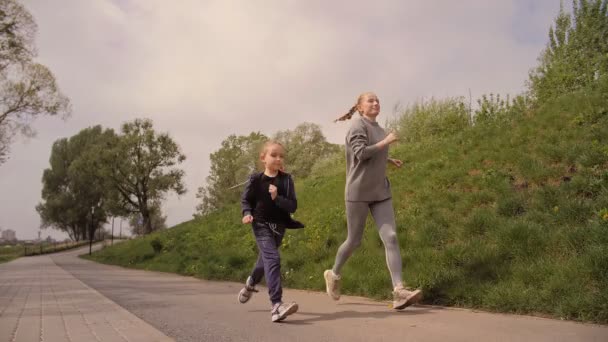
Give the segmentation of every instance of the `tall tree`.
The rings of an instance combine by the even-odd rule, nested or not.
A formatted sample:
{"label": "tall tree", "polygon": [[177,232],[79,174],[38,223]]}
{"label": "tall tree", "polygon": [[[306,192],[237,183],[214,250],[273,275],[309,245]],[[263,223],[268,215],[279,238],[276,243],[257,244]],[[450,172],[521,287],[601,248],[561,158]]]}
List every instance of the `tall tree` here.
{"label": "tall tree", "polygon": [[565,12],[562,6],[553,26],[549,29],[549,41],[539,58],[539,65],[530,73],[529,84],[531,92],[537,99],[542,101],[569,92],[580,89],[595,82],[600,77],[607,77],[608,69],[608,0],[573,0],[573,14]]}
{"label": "tall tree", "polygon": [[196,197],[201,200],[198,206],[196,215],[205,215],[226,205],[237,201],[240,195],[239,188],[232,188],[246,180],[248,175],[256,170],[260,169],[259,158],[259,153],[262,145],[268,138],[264,135],[258,132],[253,132],[246,136],[229,135],[221,144],[221,148],[210,155],[211,166],[209,174],[206,180],[207,185],[199,187]]}
{"label": "tall tree", "polygon": [[4,162],[8,155],[10,144],[19,133],[32,137],[35,133],[30,124],[34,118],[40,115],[57,115],[68,116],[71,110],[69,100],[61,92],[51,71],[43,65],[34,62],[33,59],[36,55],[35,47],[33,42],[37,27],[30,13],[20,4],[14,0],[0,0],[0,163]]}
{"label": "tall tree", "polygon": [[[159,230],[166,229],[166,216],[163,217],[160,203],[153,203],[150,209],[151,231],[155,231]],[[129,222],[131,229],[131,233],[135,235],[145,235],[146,231],[143,221],[139,213],[135,213],[128,216]]]}
{"label": "tall tree", "polygon": [[174,192],[179,195],[184,194],[186,190],[183,181],[184,171],[176,167],[187,158],[181,152],[179,147],[167,133],[158,133],[154,130],[152,121],[147,119],[137,119],[132,122],[125,123],[122,127],[122,134],[100,153],[101,157],[100,170],[110,186],[117,191],[117,198],[118,204],[113,204],[125,212],[139,213],[143,219],[144,233],[150,233],[153,229],[151,218],[153,205],[162,201],[167,193]]}
{"label": "tall tree", "polygon": [[42,227],[52,227],[65,232],[74,240],[78,241],[92,237],[94,233],[107,218],[107,211],[103,201],[107,196],[107,187],[97,171],[98,165],[97,161],[100,152],[109,140],[116,139],[113,130],[102,130],[101,126],[95,126],[81,131],[72,137],[57,140],[53,145],[50,158],[50,168],[44,170],[42,180],[43,185],[42,194],[43,201],[36,208],[42,220]]}

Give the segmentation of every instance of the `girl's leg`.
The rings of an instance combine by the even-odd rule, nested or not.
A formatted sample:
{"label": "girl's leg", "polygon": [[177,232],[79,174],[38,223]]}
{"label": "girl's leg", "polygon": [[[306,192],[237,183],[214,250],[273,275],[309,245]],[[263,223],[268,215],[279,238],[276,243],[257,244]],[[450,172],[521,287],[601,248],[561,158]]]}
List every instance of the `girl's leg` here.
{"label": "girl's leg", "polygon": [[253,284],[254,285],[259,284],[264,276],[264,265],[262,255],[260,251],[255,265],[252,271],[251,276]]}
{"label": "girl's leg", "polygon": [[357,247],[360,246],[365,226],[365,224],[369,209],[369,204],[365,202],[347,202],[346,203],[347,227],[348,233],[347,238],[339,248],[336,257],[334,265],[332,270],[335,275],[340,275],[341,268]]}
{"label": "girl's leg", "polygon": [[396,226],[392,202],[392,198],[384,201],[374,203],[370,205],[371,212],[378,229],[382,241],[385,247],[386,259],[387,265],[391,275],[393,287],[396,287],[402,285],[402,261],[396,231]]}
{"label": "girl's leg", "polygon": [[282,301],[282,289],[280,277],[280,256],[277,248],[280,246],[284,232],[282,228],[280,236],[264,225],[256,225],[255,230],[256,241],[262,258],[263,268],[266,279],[266,284],[268,288],[270,300],[273,305]]}

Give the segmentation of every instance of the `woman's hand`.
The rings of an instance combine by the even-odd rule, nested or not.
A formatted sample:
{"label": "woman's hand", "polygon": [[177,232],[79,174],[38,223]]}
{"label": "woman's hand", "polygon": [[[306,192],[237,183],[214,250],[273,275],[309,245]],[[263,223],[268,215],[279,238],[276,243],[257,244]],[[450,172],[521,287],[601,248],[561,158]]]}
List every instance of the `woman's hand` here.
{"label": "woman's hand", "polygon": [[389,162],[398,168],[400,168],[403,164],[404,163],[400,160],[391,158],[388,158],[388,162]]}
{"label": "woman's hand", "polygon": [[396,133],[394,132],[390,132],[384,139],[377,143],[377,146],[383,148],[395,142],[399,139]]}
{"label": "woman's hand", "polygon": [[384,139],[386,145],[389,145],[398,140],[400,140],[395,132],[390,132]]}

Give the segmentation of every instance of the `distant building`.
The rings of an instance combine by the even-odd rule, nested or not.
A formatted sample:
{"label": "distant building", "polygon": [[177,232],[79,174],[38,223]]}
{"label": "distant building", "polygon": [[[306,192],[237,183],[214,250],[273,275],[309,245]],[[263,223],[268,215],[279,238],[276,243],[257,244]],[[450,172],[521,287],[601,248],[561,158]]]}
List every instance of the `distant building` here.
{"label": "distant building", "polygon": [[1,235],[3,240],[8,241],[16,241],[16,233],[14,230],[8,229],[3,231],[2,231]]}
{"label": "distant building", "polygon": [[47,243],[54,243],[57,241],[54,239],[49,235],[45,240]]}

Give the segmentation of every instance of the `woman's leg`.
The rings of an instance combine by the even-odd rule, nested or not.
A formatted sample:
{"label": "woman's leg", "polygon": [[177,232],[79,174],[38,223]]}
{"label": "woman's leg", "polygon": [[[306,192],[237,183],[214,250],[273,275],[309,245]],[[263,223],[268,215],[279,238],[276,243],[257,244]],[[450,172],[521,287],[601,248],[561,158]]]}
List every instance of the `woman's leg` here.
{"label": "woman's leg", "polygon": [[346,203],[347,227],[348,233],[347,238],[339,248],[336,257],[334,265],[332,270],[335,275],[340,275],[341,269],[347,260],[352,254],[355,249],[360,246],[365,226],[365,224],[369,209],[369,204],[366,202],[347,202]]}
{"label": "woman's leg", "polygon": [[385,247],[386,259],[387,265],[392,278],[393,288],[402,285],[402,261],[396,231],[396,226],[392,199],[388,199],[380,202],[371,203],[370,208],[371,212],[378,229],[382,241]]}

